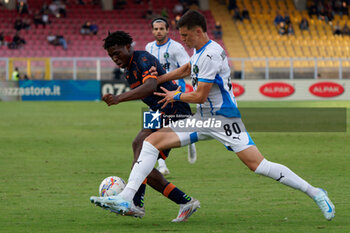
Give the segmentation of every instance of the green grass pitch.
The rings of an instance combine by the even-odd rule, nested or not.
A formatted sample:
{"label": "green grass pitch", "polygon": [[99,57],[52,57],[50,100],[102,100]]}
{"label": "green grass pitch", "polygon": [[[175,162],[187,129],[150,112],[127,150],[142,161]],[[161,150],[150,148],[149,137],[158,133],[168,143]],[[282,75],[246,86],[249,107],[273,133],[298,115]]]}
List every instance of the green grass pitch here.
{"label": "green grass pitch", "polygon": [[[171,174],[167,178],[185,192],[201,200],[201,207],[187,222],[178,224],[169,222],[177,215],[178,207],[148,186],[146,192],[146,216],[142,219],[117,216],[92,205],[89,201],[89,196],[98,194],[98,187],[103,178],[112,175],[117,175],[127,180],[132,159],[131,143],[141,126],[141,109],[145,105],[136,101],[108,108],[103,102],[0,102],[0,232],[138,232],[265,232],[269,233],[282,232],[319,232],[323,233],[336,232],[350,232],[350,134],[349,123],[346,132],[324,133],[251,133],[252,138],[267,159],[284,164],[315,186],[325,187],[336,206],[336,218],[330,222],[326,221],[313,201],[304,194],[268,178],[256,175],[247,169],[232,152],[227,151],[223,145],[214,140],[197,143],[198,161],[192,165],[187,162],[187,148],[174,149],[167,161]],[[350,122],[350,101],[308,101],[288,102],[239,102],[239,107],[347,107],[347,121]]]}

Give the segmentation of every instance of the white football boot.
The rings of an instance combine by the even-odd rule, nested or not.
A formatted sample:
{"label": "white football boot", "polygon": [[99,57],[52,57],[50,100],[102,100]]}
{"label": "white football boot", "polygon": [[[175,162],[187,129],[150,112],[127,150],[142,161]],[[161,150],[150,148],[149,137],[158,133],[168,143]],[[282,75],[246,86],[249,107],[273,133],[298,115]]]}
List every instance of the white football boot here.
{"label": "white football boot", "polygon": [[[121,214],[124,216],[129,216],[137,218],[143,218],[145,215],[145,209],[143,206],[142,208],[138,206],[135,206],[133,202],[131,202],[131,207],[129,211],[124,214]],[[120,213],[119,212],[114,210],[115,209],[110,209],[110,211],[117,214],[118,215],[120,215]]]}
{"label": "white football boot", "polygon": [[194,143],[190,144],[188,146],[188,160],[190,164],[194,164],[196,162],[197,158],[196,147]]}
{"label": "white football boot", "polygon": [[160,166],[156,168],[158,169],[157,170],[164,176],[168,175],[170,173],[169,169],[165,166]]}
{"label": "white football boot", "polygon": [[173,219],[172,222],[183,222],[187,221],[190,216],[199,208],[200,208],[200,203],[197,199],[193,198],[191,198],[193,199],[189,202],[185,204],[180,204],[180,207],[179,212],[177,218]]}
{"label": "white football boot", "polygon": [[320,188],[318,194],[313,198],[315,202],[321,210],[325,218],[329,221],[333,219],[335,215],[335,207],[334,205],[329,198],[327,192],[324,190]]}
{"label": "white football boot", "polygon": [[90,201],[98,206],[111,211],[112,212],[119,214],[124,215],[130,211],[132,206],[131,202],[127,201],[124,200],[121,196],[117,195],[116,196],[100,197],[98,197],[94,196],[90,197]]}

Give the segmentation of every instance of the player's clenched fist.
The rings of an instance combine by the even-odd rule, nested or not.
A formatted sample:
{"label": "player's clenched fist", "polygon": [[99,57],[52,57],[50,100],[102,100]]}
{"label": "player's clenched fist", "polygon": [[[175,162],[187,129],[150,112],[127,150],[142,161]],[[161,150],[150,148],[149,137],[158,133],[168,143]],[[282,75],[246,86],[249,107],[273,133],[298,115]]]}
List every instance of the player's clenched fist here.
{"label": "player's clenched fist", "polygon": [[118,98],[119,97],[112,94],[106,94],[104,95],[103,95],[102,99],[108,106],[115,105],[119,103]]}
{"label": "player's clenched fist", "polygon": [[157,68],[154,66],[153,66],[149,69],[149,73],[153,76],[158,76]]}

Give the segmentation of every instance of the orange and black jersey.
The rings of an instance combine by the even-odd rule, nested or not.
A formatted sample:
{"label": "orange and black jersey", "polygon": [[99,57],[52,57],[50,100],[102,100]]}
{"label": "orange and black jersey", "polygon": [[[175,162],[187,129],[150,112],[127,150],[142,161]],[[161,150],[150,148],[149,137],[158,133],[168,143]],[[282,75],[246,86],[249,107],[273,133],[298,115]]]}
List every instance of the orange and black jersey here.
{"label": "orange and black jersey", "polygon": [[[153,76],[149,73],[149,69],[153,66],[157,68],[158,75],[162,75],[166,73],[166,72],[159,62],[156,57],[145,51],[134,51],[133,56],[126,71],[126,77],[127,81],[132,89],[133,89],[143,84],[147,79],[152,78],[157,79],[157,76]],[[188,104],[183,102],[176,102],[169,104],[163,109],[161,109],[162,105],[157,102],[163,98],[153,94],[149,96],[142,99],[145,104],[146,104],[154,111],[160,110],[162,112],[168,115],[181,114],[191,114],[190,108]],[[177,89],[178,87],[174,82],[168,81],[157,86],[157,92],[163,92],[160,88],[161,86],[168,90],[172,91]]]}

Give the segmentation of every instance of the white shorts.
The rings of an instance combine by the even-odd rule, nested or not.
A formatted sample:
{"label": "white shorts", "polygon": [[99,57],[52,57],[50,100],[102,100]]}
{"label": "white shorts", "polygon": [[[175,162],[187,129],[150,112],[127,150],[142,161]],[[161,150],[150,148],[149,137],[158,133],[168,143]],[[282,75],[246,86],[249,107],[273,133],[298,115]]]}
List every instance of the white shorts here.
{"label": "white shorts", "polygon": [[[215,139],[221,142],[229,151],[239,152],[255,144],[249,134],[246,130],[241,118],[229,118],[222,116],[217,115],[208,117],[203,117],[196,113],[194,116],[178,121],[178,124],[176,126],[172,125],[170,126],[174,132],[178,135],[182,146],[183,146],[202,140]],[[193,127],[193,123],[198,121],[207,122],[209,127],[197,127],[202,126],[205,124],[200,124]],[[185,127],[179,129],[178,125],[185,126]]]}

